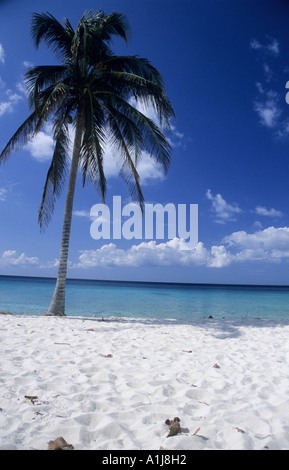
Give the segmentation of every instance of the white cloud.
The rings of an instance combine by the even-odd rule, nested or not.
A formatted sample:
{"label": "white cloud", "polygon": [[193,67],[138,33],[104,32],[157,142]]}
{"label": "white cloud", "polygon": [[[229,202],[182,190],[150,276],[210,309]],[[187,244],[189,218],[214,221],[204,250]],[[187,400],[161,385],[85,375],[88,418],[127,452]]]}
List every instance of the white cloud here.
{"label": "white cloud", "polygon": [[259,117],[259,123],[263,126],[268,128],[272,130],[274,136],[278,139],[286,139],[289,134],[289,120],[282,116],[282,110],[280,104],[280,98],[279,94],[271,90],[267,92],[261,90],[261,88],[257,87],[259,90],[260,96],[254,103],[254,110]]}
{"label": "white cloud", "polygon": [[52,134],[52,129],[50,125],[46,125],[43,131],[37,132],[39,133],[28,142],[26,147],[29,152],[33,158],[41,162],[51,160],[53,154],[54,146],[54,142]]}
{"label": "white cloud", "polygon": [[[2,93],[0,94],[2,95],[0,99],[0,117],[7,113],[10,113],[14,111],[15,105],[23,98],[19,94],[15,93],[10,89],[5,89],[6,85],[0,76],[0,88]],[[0,63],[4,64],[5,60],[5,52],[3,47],[1,43],[0,46]]]}
{"label": "white cloud", "polygon": [[[165,177],[163,169],[161,165],[153,160],[146,152],[143,152],[140,158],[137,163],[137,170],[141,180],[141,184],[147,184],[151,180],[163,180]],[[111,145],[107,144],[104,149],[104,162],[103,160],[104,171],[107,178],[119,177],[118,156],[118,150]]]}
{"label": "white cloud", "polygon": [[189,249],[185,241],[177,238],[166,242],[157,244],[155,241],[143,242],[137,245],[132,245],[128,250],[120,249],[113,243],[107,244],[96,250],[86,250],[82,252],[79,258],[79,263],[74,267],[87,268],[98,266],[131,266],[131,267],[148,265],[151,266],[180,266],[205,265],[207,254],[206,249],[202,243],[198,243],[195,248]]}
{"label": "white cloud", "polygon": [[261,82],[257,82],[256,85],[256,87],[259,93],[263,95],[265,92],[264,88]]}
{"label": "white cloud", "polygon": [[0,62],[3,63],[5,62],[5,52],[3,47],[1,43],[0,46]]}
{"label": "white cloud", "polygon": [[161,165],[157,162],[152,159],[148,153],[144,152],[137,166],[137,170],[140,176],[141,182],[141,184],[146,184],[150,181],[155,180],[159,180],[161,181],[165,179],[165,176],[164,171]]}
{"label": "white cloud", "polygon": [[24,67],[29,68],[33,67],[34,64],[32,62],[24,60],[23,63]]}
{"label": "white cloud", "polygon": [[258,96],[253,103],[253,108],[259,118],[259,124],[272,130],[275,137],[279,139],[287,138],[289,134],[289,120],[282,116],[282,104],[284,97],[280,92],[270,89],[269,84],[272,83],[274,76],[274,70],[268,60],[273,57],[275,58],[280,55],[279,41],[274,38],[268,38],[267,43],[261,43],[255,39],[252,40],[250,44],[251,48],[261,54],[261,58],[263,58],[263,69],[264,79],[263,83],[259,81],[256,84],[258,92]]}
{"label": "white cloud", "polygon": [[[223,239],[220,244],[207,247],[201,241],[192,249],[185,240],[176,238],[166,242],[158,243],[154,241],[143,242],[133,245],[127,249],[119,248],[113,243],[105,244],[98,249],[81,251],[77,263],[70,261],[67,266],[71,269],[81,268],[86,269],[100,267],[140,267],[144,266],[159,267],[203,267],[219,269],[238,263],[264,262],[269,263],[289,262],[289,227],[276,228],[272,226],[265,229],[250,233],[243,231],[234,232]],[[19,255],[15,250],[6,250],[0,254],[0,267],[19,266],[17,267],[34,266],[43,269],[56,268],[59,263],[58,259],[40,264],[38,257],[30,257],[23,253]]]}
{"label": "white cloud", "polygon": [[[10,89],[6,88],[6,85],[0,76],[0,83],[1,95],[2,95],[0,99],[0,117],[7,113],[10,113],[14,111],[15,107],[15,105],[24,97],[14,92]],[[0,44],[0,63],[4,64],[5,60],[5,52],[2,44]],[[18,91],[20,91],[18,85],[17,87]]]}
{"label": "white cloud", "polygon": [[252,39],[250,43],[250,47],[255,50],[260,50],[262,47],[261,43],[255,39]]}
{"label": "white cloud", "polygon": [[21,79],[17,82],[16,86],[17,90],[26,97],[27,97],[27,91],[25,87],[25,85],[22,79]]}
{"label": "white cloud", "polygon": [[72,268],[81,268],[85,269],[97,267],[139,267],[143,266],[182,267],[204,266],[210,268],[223,268],[235,263],[256,262],[274,263],[284,261],[289,262],[289,227],[278,228],[270,227],[250,234],[244,231],[235,232],[223,239],[221,244],[206,248],[201,241],[191,250],[185,240],[176,238],[162,243],[152,241],[136,244],[127,249],[120,249],[113,243],[106,244],[95,250],[85,250],[81,252],[78,263],[71,265]]}
{"label": "white cloud", "polygon": [[9,102],[0,102],[0,116],[1,116],[7,112],[7,111],[10,112],[12,111],[12,104]]}
{"label": "white cloud", "polygon": [[244,231],[235,232],[229,236],[225,237],[224,242],[230,249],[235,251],[235,253],[232,257],[232,262],[258,261],[271,262],[289,261],[289,227],[284,227],[278,228],[270,227],[250,234]]}
{"label": "white cloud", "polygon": [[280,51],[279,48],[279,42],[278,40],[273,38],[271,42],[267,47],[269,52],[270,52],[274,55],[278,56]]}
{"label": "white cloud", "polygon": [[273,72],[270,66],[266,63],[264,63],[264,66],[263,64],[265,78],[267,82],[270,82],[273,76]]}
{"label": "white cloud", "polygon": [[219,246],[212,246],[211,249],[210,253],[207,258],[207,263],[206,263],[208,267],[219,268],[221,268],[229,265],[232,263],[233,259],[232,255],[229,253],[223,245]]}
{"label": "white cloud", "polygon": [[8,191],[4,188],[0,188],[0,202],[5,202],[7,195]]}
{"label": "white cloud", "polygon": [[265,99],[256,101],[254,104],[254,109],[257,113],[261,124],[266,127],[273,128],[278,125],[278,121],[281,115],[281,110],[279,104],[279,98],[277,92],[270,91],[265,94]]}
{"label": "white cloud", "polygon": [[75,210],[74,212],[73,210],[73,215],[79,217],[83,217],[90,218],[90,212],[83,210]]}
{"label": "white cloud", "polygon": [[289,249],[289,228],[287,227],[276,228],[272,226],[265,229],[249,234],[245,231],[241,231],[235,232],[228,236],[224,238],[225,243],[231,246],[235,246],[243,248],[259,248],[261,247],[267,250],[278,249]]}
{"label": "white cloud", "polygon": [[279,41],[275,38],[269,38],[269,42],[266,43],[268,44],[263,44],[259,41],[255,39],[252,39],[250,43],[250,47],[254,50],[256,50],[264,52],[264,53],[272,55],[276,57],[279,55],[280,51],[279,45]]}
{"label": "white cloud", "polygon": [[18,255],[16,251],[14,250],[7,250],[3,252],[2,251],[2,255],[0,252],[0,266],[3,267],[14,266],[18,266],[37,265],[39,261],[37,257],[29,257],[25,255],[25,253]]}
{"label": "white cloud", "polygon": [[235,220],[233,215],[241,213],[242,211],[237,205],[233,205],[226,202],[220,194],[213,196],[210,189],[208,189],[206,193],[206,196],[208,200],[212,201],[212,210],[216,217],[216,222],[220,223],[224,223],[227,221]]}
{"label": "white cloud", "polygon": [[283,216],[282,212],[275,209],[274,208],[268,209],[262,206],[257,206],[255,210],[256,213],[260,215],[272,217],[281,217]]}
{"label": "white cloud", "polygon": [[19,102],[18,101],[22,99],[22,98],[23,97],[16,93],[14,93],[10,90],[8,89],[6,92],[6,98],[4,101],[0,102],[0,117],[4,115],[5,113],[9,112],[13,112],[14,110],[15,105]]}
{"label": "white cloud", "polygon": [[[59,259],[55,258],[53,261],[49,261],[43,264],[39,265],[40,270],[41,269],[45,269],[58,268],[59,264]],[[68,267],[72,266],[71,265],[70,261],[69,263],[68,261]]]}

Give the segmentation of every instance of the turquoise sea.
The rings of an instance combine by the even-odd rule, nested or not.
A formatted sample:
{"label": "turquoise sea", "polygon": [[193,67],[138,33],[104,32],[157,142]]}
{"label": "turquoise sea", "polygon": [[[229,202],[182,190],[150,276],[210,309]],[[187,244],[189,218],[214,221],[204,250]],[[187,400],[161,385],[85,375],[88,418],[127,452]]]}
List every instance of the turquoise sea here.
{"label": "turquoise sea", "polygon": [[[100,318],[113,317],[148,318],[185,320],[207,318],[211,316],[217,319],[248,319],[289,320],[289,286],[258,286],[191,284],[179,284],[132,282],[81,280],[69,279],[67,282],[66,311],[67,316],[84,316]],[[15,314],[42,315],[47,311],[54,289],[55,279],[24,277],[0,276],[0,311],[8,311]]]}

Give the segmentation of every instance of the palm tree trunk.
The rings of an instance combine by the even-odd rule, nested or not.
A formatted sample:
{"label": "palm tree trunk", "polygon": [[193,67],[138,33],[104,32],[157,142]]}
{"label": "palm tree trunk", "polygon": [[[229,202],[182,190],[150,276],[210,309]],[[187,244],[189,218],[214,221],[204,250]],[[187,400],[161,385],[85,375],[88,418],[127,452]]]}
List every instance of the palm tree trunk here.
{"label": "palm tree trunk", "polygon": [[74,141],[73,152],[68,185],[64,215],[61,246],[58,273],[55,290],[48,311],[45,315],[58,316],[65,316],[65,293],[67,270],[69,247],[71,227],[72,216],[74,196],[77,176],[80,152],[82,138],[83,120],[81,111],[79,110],[76,121],[76,129]]}

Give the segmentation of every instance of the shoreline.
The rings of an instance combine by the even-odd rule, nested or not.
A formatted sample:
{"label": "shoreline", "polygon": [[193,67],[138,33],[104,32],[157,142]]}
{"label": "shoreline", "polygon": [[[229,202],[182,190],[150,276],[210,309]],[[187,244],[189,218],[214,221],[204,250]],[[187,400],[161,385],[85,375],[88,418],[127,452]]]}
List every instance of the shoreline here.
{"label": "shoreline", "polygon": [[[289,415],[289,346],[286,340],[289,333],[289,322],[245,319],[230,320],[208,319],[187,321],[131,318],[105,319],[78,316],[55,317],[30,315],[0,315],[1,392],[0,403],[0,450],[46,450],[49,441],[61,436],[77,450],[208,450],[289,449],[288,425]],[[177,415],[180,419],[181,433],[168,437],[167,419],[172,420]]]}

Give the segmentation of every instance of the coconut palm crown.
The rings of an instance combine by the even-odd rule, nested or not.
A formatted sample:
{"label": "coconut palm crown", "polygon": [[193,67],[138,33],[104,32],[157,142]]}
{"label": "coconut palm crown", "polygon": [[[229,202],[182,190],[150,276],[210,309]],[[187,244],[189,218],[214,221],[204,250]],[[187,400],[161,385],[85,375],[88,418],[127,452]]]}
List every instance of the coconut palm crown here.
{"label": "coconut palm crown", "polygon": [[[29,68],[25,75],[25,81],[31,113],[11,138],[0,155],[0,163],[4,162],[12,153],[20,148],[39,132],[47,122],[52,123],[54,142],[54,149],[44,188],[38,216],[40,227],[44,228],[51,220],[55,203],[68,179],[58,274],[54,295],[47,313],[51,315],[65,315],[65,288],[74,194],[78,170],[82,173],[83,186],[88,178],[95,186],[104,202],[106,191],[106,179],[103,166],[105,155],[104,148],[107,143],[113,144],[120,174],[128,185],[131,195],[142,207],[144,203],[137,166],[145,150],[162,166],[165,172],[169,169],[171,148],[161,129],[170,126],[170,120],[174,115],[172,107],[164,91],[164,84],[160,74],[147,59],[136,56],[116,56],[109,46],[115,36],[127,41],[129,29],[127,18],[119,13],[106,14],[101,10],[97,12],[89,11],[84,13],[75,30],[67,18],[61,25],[50,13],[34,14],[32,20],[32,37],[37,49],[42,41],[56,54],[58,65],[36,66]],[[160,121],[159,126],[136,108],[132,102],[154,107]],[[72,125],[74,132],[72,156],[70,154],[70,138]]]}

